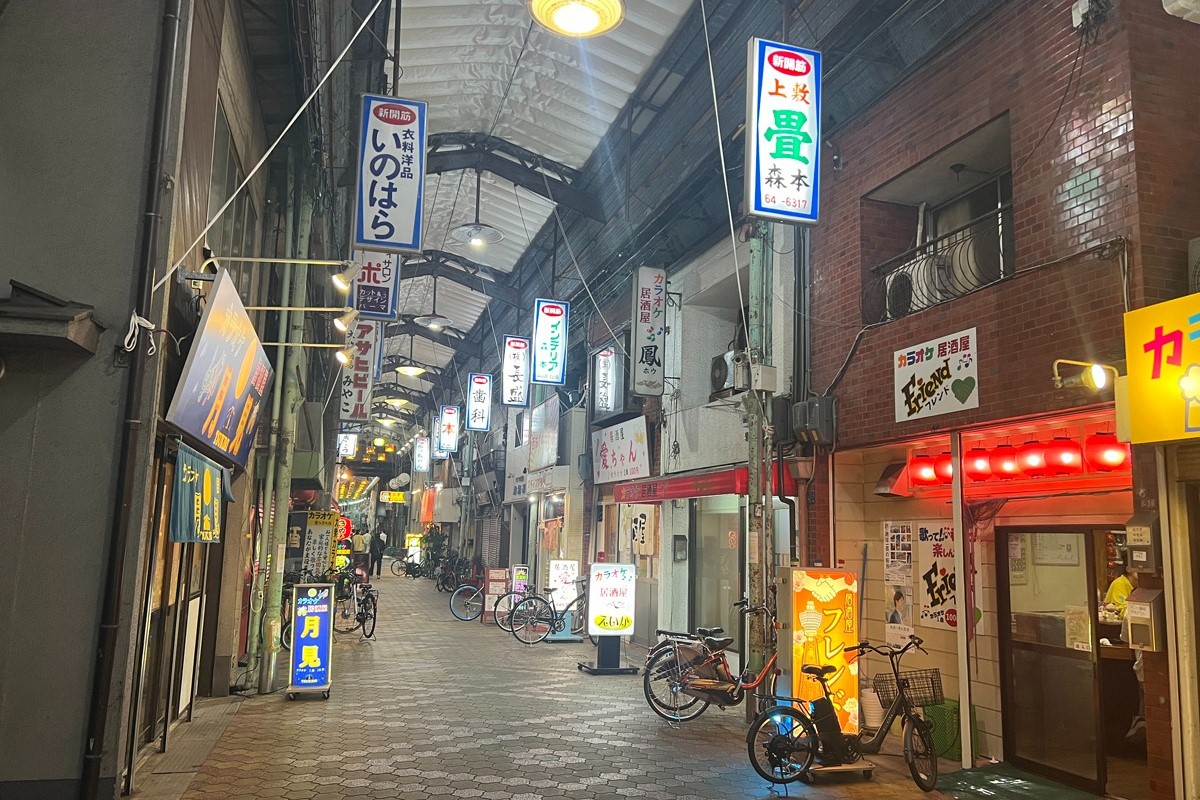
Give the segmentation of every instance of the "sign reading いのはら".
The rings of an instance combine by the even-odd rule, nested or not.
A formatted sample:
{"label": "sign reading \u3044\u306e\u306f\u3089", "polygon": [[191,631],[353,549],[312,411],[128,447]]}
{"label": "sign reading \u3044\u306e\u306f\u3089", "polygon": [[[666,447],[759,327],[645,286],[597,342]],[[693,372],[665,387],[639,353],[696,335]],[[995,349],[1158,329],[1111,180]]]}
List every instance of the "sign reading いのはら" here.
{"label": "sign reading \u3044\u306e\u306f\u3089", "polygon": [[555,300],[536,299],[533,341],[533,368],[532,383],[561,385],[565,383],[566,360],[568,347],[569,303]]}
{"label": "sign reading \u3044\u306e\u306f\u3089", "polygon": [[264,397],[273,374],[273,370],[239,296],[234,282],[223,267],[214,282],[166,417],[169,424],[191,435],[206,446],[244,468],[254,445]]}
{"label": "sign reading \u3044\u306e\u306f\u3089", "polygon": [[310,692],[328,692],[331,686],[332,623],[334,607],[333,596],[333,586],[328,584],[298,584],[293,587],[292,604],[293,623],[291,657],[291,678],[287,693]]}
{"label": "sign reading \u3044\u306e\u306f\u3089", "polygon": [[427,142],[425,103],[367,94],[362,100],[353,239],[352,246],[355,250],[420,252],[422,239],[423,199]]}
{"label": "sign reading \u3044\u306e\u306f\u3089", "polygon": [[859,731],[859,687],[858,662],[847,660],[846,648],[859,644],[858,599],[857,574],[848,571],[813,569],[792,569],[791,573],[792,591],[792,630],[791,671],[793,696],[802,700],[815,700],[823,696],[820,685],[801,672],[803,666],[832,667],[836,670],[826,679],[832,694],[831,699],[842,731],[851,734]]}
{"label": "sign reading \u3044\u306e\u306f\u3089", "polygon": [[635,320],[632,326],[631,385],[634,394],[645,396],[662,396],[666,384],[662,361],[665,341],[666,285],[666,272],[661,268],[641,267],[637,270],[631,320]]}
{"label": "sign reading \u3044\u306e\u306f\u3089", "polygon": [[895,421],[901,422],[946,414],[979,407],[978,360],[976,329],[972,328],[893,352]]}
{"label": "sign reading \u3044\u306e\u306f\u3089", "polygon": [[[1200,293],[1186,296],[1124,313],[1124,335],[1127,366],[1127,405],[1136,412],[1129,414],[1131,443],[1148,444],[1200,438]],[[1119,393],[1117,403],[1124,404]]]}
{"label": "sign reading \u3044\u306e\u306f\u3089", "polygon": [[347,301],[349,307],[357,309],[361,318],[387,320],[397,320],[398,287],[400,275],[400,258],[393,253],[375,253],[356,251],[351,259],[361,267],[352,282]]}
{"label": "sign reading \u3044\u306e\u306f\u3089", "polygon": [[179,443],[178,447],[171,505],[170,528],[170,538],[171,542],[219,543],[221,539],[223,501],[230,498],[227,486],[226,471],[219,465],[183,443]]}
{"label": "sign reading \u3044\u306e\u306f\u3089", "polygon": [[816,222],[818,216],[821,106],[821,53],[803,48],[754,38],[748,44],[745,176],[747,208],[752,215],[791,222]]}
{"label": "sign reading \u3044\u306e\u306f\u3089", "polygon": [[[446,454],[458,451],[458,443],[461,421],[460,407],[447,405],[440,407],[436,450]],[[446,455],[440,456],[445,459]]]}
{"label": "sign reading \u3044\u306e\u306f\u3089", "polygon": [[501,367],[501,404],[508,406],[527,407],[529,399],[529,368],[531,340],[524,337],[506,335],[504,339],[503,356]]}
{"label": "sign reading \u3044\u306e\u306f\u3089", "polygon": [[636,566],[632,564],[608,564],[598,563],[592,565],[589,571],[588,622],[588,633],[594,636],[611,636],[630,635],[634,632],[635,606]]}
{"label": "sign reading \u3044\u306e\u306f\u3089", "polygon": [[379,326],[376,322],[358,321],[353,324],[346,337],[346,345],[352,352],[351,363],[343,367],[340,418],[343,422],[365,423],[369,421],[374,380],[374,366],[380,357],[382,349],[379,343]]}
{"label": "sign reading \u3044\u306e\u306f\u3089", "polygon": [[492,377],[488,374],[470,373],[468,377],[468,389],[466,406],[467,414],[465,425],[468,430],[477,431],[488,431],[490,427]]}

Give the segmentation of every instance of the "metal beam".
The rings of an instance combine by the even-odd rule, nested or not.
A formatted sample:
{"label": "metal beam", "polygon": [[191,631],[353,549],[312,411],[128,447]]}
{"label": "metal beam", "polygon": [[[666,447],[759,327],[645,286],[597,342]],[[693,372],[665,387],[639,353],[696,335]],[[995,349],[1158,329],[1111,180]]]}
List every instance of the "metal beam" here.
{"label": "metal beam", "polygon": [[420,277],[433,276],[449,280],[491,298],[515,307],[521,306],[521,296],[516,290],[492,280],[485,279],[480,272],[475,274],[454,265],[453,261],[457,261],[458,257],[438,251],[430,251],[405,262],[401,272],[401,280]]}
{"label": "metal beam", "polygon": [[479,346],[464,339],[448,335],[443,332],[436,332],[416,323],[408,321],[386,323],[385,336],[392,337],[409,335],[420,337],[452,349],[459,353],[478,358],[481,351]]}

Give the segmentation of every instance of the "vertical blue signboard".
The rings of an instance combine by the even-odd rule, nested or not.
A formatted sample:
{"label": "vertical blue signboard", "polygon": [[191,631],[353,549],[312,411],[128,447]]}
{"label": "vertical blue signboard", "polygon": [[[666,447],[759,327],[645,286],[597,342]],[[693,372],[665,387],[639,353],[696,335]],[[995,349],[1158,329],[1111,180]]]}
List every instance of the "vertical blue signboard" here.
{"label": "vertical blue signboard", "polygon": [[334,609],[333,584],[301,584],[293,587],[292,604],[292,621],[291,678],[288,690],[289,696],[301,692],[323,692],[327,694],[331,686],[332,624]]}
{"label": "vertical blue signboard", "polygon": [[413,252],[421,251],[426,148],[426,103],[373,95],[364,95],[361,116],[353,238],[352,247],[359,250]]}

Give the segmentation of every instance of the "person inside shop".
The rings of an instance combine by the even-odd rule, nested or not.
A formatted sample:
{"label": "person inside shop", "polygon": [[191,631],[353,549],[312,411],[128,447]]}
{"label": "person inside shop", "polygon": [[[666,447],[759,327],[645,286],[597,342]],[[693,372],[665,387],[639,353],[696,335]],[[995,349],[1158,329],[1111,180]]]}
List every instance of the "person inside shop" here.
{"label": "person inside shop", "polygon": [[[1129,642],[1129,621],[1127,616],[1128,598],[1137,584],[1137,573],[1133,571],[1130,563],[1126,563],[1121,574],[1112,581],[1105,594],[1104,601],[1106,609],[1117,614],[1121,620],[1121,639]],[[1145,740],[1145,722],[1144,676],[1141,649],[1135,649],[1133,671],[1138,682],[1139,698],[1139,708],[1132,721],[1131,726],[1125,737],[1131,745]]]}
{"label": "person inside shop", "polygon": [[1129,596],[1137,584],[1137,576],[1130,564],[1126,563],[1122,572],[1110,583],[1104,598],[1104,605],[1111,611],[1115,611],[1123,621]]}
{"label": "person inside shop", "polygon": [[381,529],[370,537],[369,548],[370,559],[369,562],[368,575],[373,575],[381,577],[382,563],[383,556],[386,543],[386,535]]}

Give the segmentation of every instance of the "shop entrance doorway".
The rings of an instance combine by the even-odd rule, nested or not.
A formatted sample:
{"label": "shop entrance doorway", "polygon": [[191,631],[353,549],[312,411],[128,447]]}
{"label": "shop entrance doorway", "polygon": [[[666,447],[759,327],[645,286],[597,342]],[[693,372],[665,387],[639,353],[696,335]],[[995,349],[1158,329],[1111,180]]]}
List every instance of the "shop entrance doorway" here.
{"label": "shop entrance doorway", "polygon": [[1134,670],[1135,654],[1122,640],[1120,613],[1103,601],[1111,581],[1122,573],[1125,558],[1124,531],[1079,528],[996,528],[1001,680],[1006,758],[1016,766],[1086,791],[1134,800],[1148,797],[1144,728],[1134,724],[1141,711],[1141,685]]}
{"label": "shop entrance doorway", "polygon": [[725,630],[725,635],[736,639],[728,649],[731,665],[740,670],[740,659],[745,650],[745,634],[744,617],[732,604],[746,593],[745,512],[744,497],[737,495],[718,495],[690,500],[689,607],[689,628],[720,626]]}

